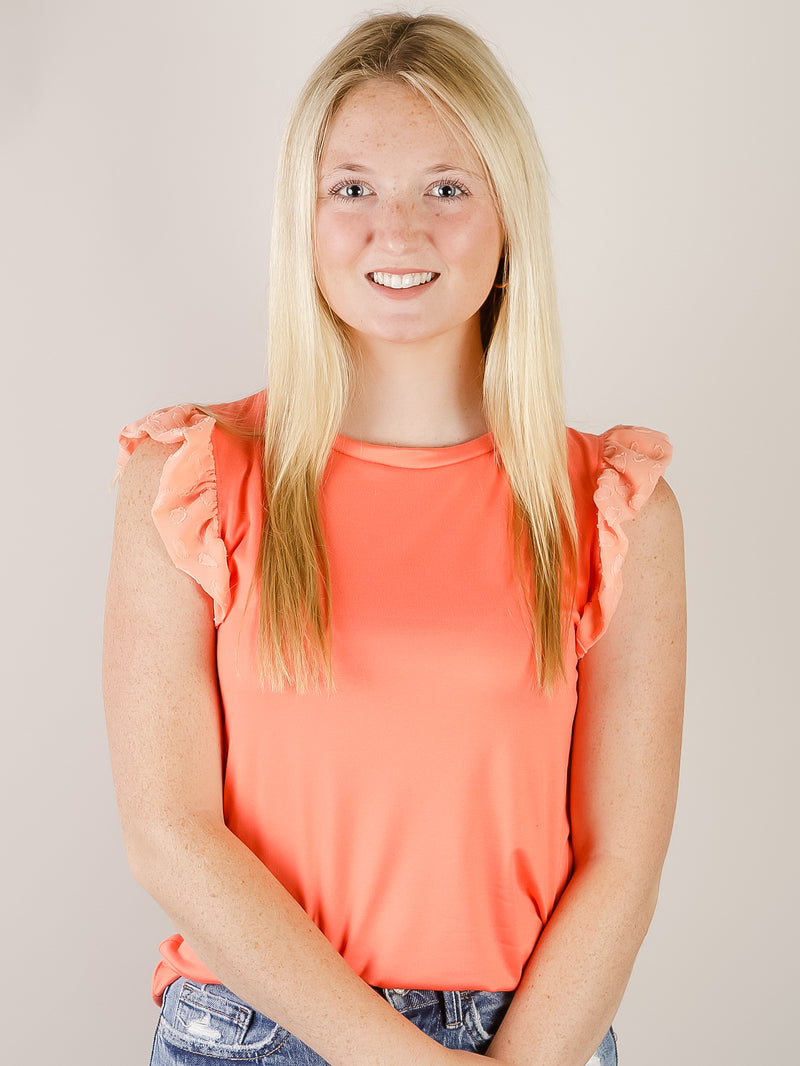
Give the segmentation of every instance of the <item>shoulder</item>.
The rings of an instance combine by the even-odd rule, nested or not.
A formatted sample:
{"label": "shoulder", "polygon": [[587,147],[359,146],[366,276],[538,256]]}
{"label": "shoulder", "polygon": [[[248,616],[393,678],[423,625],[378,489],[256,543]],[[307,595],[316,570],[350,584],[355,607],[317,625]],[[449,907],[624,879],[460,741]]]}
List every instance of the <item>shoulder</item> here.
{"label": "shoulder", "polygon": [[151,506],[157,493],[166,460],[180,448],[179,443],[169,444],[150,438],[141,441],[124,461],[124,477],[119,480],[118,507],[133,505],[149,498]]}
{"label": "shoulder", "polygon": [[672,445],[663,433],[642,427],[616,426],[600,435],[568,430],[569,466],[579,544],[579,586],[582,591],[577,639],[579,654],[584,654],[603,634],[616,610],[622,591],[624,566],[626,582],[636,578],[640,567],[650,567],[651,576],[664,563],[682,556],[682,531],[680,514],[674,494],[662,479],[672,455]]}
{"label": "shoulder", "polygon": [[220,516],[220,475],[229,480],[256,468],[257,443],[264,408],[263,392],[239,401],[210,407],[182,404],[160,410],[125,426],[119,436],[120,448],[118,466],[121,480],[115,542],[160,558],[165,550],[174,567],[191,577],[213,600],[215,621],[219,624],[228,613],[231,597],[228,557]]}
{"label": "shoulder", "polygon": [[662,672],[672,663],[675,669],[675,677],[682,677],[685,650],[686,610],[683,528],[681,513],[674,492],[664,480],[660,479],[646,502],[626,527],[624,583],[620,580],[611,609],[605,609],[604,639],[592,641],[593,662],[608,660],[613,667],[624,661],[637,662],[642,669],[642,683],[653,671],[656,659]]}
{"label": "shoulder", "polygon": [[646,501],[626,527],[627,547],[625,570],[625,579],[629,589],[634,583],[652,586],[656,582],[668,582],[674,578],[683,583],[683,524],[681,512],[675,493],[664,479],[660,478]]}
{"label": "shoulder", "polygon": [[[160,409],[126,425],[119,434],[118,474],[122,474],[135,452],[148,442],[156,442],[162,445],[183,445],[195,453],[211,452],[212,434],[216,432],[230,438],[251,441],[257,439],[261,434],[267,394],[263,391],[232,402],[210,405],[183,403]],[[160,454],[148,445],[147,452],[150,456]],[[169,457],[169,452],[161,451],[163,458]]]}
{"label": "shoulder", "polygon": [[598,479],[605,474],[608,479],[637,488],[655,484],[669,465],[673,451],[669,438],[660,431],[637,426],[617,425],[600,434],[583,432],[567,427],[568,466],[573,488],[597,488]]}
{"label": "shoulder", "polygon": [[106,621],[123,639],[129,651],[144,630],[151,632],[170,618],[174,624],[189,611],[195,626],[211,614],[207,597],[199,597],[182,575],[190,572],[191,564],[185,531],[180,541],[173,528],[174,524],[160,512],[158,504],[164,493],[165,468],[182,446],[146,438],[130,457],[118,488],[107,596]]}
{"label": "shoulder", "polygon": [[664,474],[672,457],[672,446],[667,436],[661,432],[644,428],[620,425],[598,435],[567,429],[569,476],[573,494],[577,522],[581,535],[589,535],[596,525],[619,531],[620,523],[632,519],[652,496]]}
{"label": "shoulder", "polygon": [[667,481],[661,476],[654,486],[646,501],[632,519],[628,529],[628,538],[631,545],[635,543],[662,543],[683,534],[682,515],[676,495]]}

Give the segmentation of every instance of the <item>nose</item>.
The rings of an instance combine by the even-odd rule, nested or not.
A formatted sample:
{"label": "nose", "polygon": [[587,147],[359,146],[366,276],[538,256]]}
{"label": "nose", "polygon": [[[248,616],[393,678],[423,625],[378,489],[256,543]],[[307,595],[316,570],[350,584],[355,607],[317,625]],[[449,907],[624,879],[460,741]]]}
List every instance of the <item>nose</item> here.
{"label": "nose", "polygon": [[397,195],[385,199],[381,205],[376,220],[376,240],[388,251],[395,253],[406,250],[418,240],[421,222],[418,205],[409,197]]}

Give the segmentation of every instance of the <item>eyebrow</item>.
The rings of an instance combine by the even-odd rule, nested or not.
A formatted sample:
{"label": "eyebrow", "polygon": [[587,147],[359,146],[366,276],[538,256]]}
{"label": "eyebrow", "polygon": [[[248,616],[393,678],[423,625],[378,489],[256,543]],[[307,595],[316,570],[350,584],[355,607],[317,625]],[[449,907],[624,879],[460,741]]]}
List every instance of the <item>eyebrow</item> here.
{"label": "eyebrow", "polygon": [[462,165],[449,163],[445,162],[431,168],[427,173],[437,174],[458,171],[469,175],[476,178],[483,178],[482,174]]}
{"label": "eyebrow", "polygon": [[370,168],[360,164],[352,162],[341,162],[329,168],[325,173],[330,173],[343,170],[359,173],[371,173]]}
{"label": "eyebrow", "polygon": [[[427,169],[424,173],[435,175],[457,171],[481,180],[485,180],[485,176],[481,173],[472,170],[466,166],[445,162],[434,165]],[[341,171],[359,174],[372,174],[372,169],[362,164],[344,161],[325,169],[323,177]]]}

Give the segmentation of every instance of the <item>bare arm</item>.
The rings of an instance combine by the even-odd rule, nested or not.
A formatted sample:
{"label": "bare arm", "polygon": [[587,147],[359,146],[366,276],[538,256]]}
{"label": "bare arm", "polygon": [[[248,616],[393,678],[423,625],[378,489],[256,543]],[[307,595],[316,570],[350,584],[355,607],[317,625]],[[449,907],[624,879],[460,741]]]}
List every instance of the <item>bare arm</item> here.
{"label": "bare arm", "polygon": [[164,909],[204,963],[240,997],[306,1042],[333,1066],[443,1066],[474,1061],[480,1056],[445,1050],[415,1028],[354,973],[289,894],[246,846],[227,829],[223,820],[221,720],[217,686],[214,626],[210,601],[194,581],[174,568],[154,526],[150,512],[168,447],[146,442],[136,452],[121,483],[107,600],[104,659],[104,690],[113,770],[128,857],[135,876]]}
{"label": "bare arm", "polygon": [[661,481],[649,502],[626,530],[630,540],[622,597],[608,630],[580,663],[579,698],[572,751],[570,808],[575,864],[574,873],[535,950],[488,1055],[516,1066],[584,1066],[600,1043],[621,1001],[635,958],[651,920],[674,815],[682,724],[685,661],[685,604],[682,531],[679,511],[671,490]]}

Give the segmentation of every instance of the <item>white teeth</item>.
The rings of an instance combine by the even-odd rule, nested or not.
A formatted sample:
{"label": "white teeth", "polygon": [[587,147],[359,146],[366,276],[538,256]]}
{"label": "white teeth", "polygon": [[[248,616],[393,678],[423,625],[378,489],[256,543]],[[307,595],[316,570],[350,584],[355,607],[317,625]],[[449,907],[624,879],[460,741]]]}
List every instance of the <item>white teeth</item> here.
{"label": "white teeth", "polygon": [[433,272],[417,273],[412,273],[401,275],[382,272],[374,272],[369,275],[375,283],[385,287],[396,289],[416,287],[430,282],[434,276]]}

